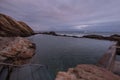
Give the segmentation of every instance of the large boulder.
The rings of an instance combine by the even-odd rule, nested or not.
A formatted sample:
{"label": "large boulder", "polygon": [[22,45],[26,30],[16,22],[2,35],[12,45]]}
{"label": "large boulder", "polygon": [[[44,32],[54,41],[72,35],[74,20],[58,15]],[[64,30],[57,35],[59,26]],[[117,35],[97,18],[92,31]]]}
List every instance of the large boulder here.
{"label": "large boulder", "polygon": [[25,23],[20,21],[16,21],[16,20],[6,15],[0,13],[0,36],[4,37],[15,36],[23,36],[23,37],[32,35],[34,33],[32,29]]}
{"label": "large boulder", "polygon": [[84,65],[78,65],[78,66],[74,68],[70,68],[67,72],[59,72],[55,80],[120,80],[120,77],[116,75],[111,72],[110,72],[103,68],[95,66],[96,65],[88,65],[82,64]]}
{"label": "large boulder", "polygon": [[[27,39],[19,37],[13,37],[9,38],[7,37],[3,37],[5,38],[0,38],[0,45],[1,43],[0,48],[0,60],[4,62],[6,61],[12,63],[19,61],[17,62],[21,61],[19,62],[32,58],[35,53],[35,44],[30,41]],[[14,63],[17,64],[19,63]]]}

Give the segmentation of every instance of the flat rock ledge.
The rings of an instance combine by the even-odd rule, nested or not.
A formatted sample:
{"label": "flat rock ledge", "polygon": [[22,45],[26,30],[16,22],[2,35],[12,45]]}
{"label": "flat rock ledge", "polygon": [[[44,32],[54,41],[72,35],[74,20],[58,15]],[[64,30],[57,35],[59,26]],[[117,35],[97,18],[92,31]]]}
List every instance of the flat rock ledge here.
{"label": "flat rock ledge", "polygon": [[0,48],[0,62],[11,63],[16,65],[21,64],[23,64],[27,62],[25,61],[29,59],[32,58],[35,53],[35,44],[28,40],[28,39],[20,37],[0,37],[0,45],[1,43]]}
{"label": "flat rock ledge", "polygon": [[99,67],[98,67],[94,65],[81,64],[81,65],[76,66],[78,67],[73,68],[69,68],[67,72],[58,72],[58,73],[55,80],[120,80],[120,77],[116,75],[111,72],[110,72],[103,68]]}

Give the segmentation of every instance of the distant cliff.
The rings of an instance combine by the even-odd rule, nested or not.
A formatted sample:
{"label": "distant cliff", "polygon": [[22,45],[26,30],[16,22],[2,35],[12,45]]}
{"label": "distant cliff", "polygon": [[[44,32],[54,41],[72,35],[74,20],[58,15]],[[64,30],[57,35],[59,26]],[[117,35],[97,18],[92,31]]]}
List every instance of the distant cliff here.
{"label": "distant cliff", "polygon": [[7,37],[16,36],[22,36],[23,37],[32,35],[34,33],[32,29],[25,23],[20,21],[16,21],[16,20],[6,15],[0,13],[0,36],[4,37],[9,36]]}

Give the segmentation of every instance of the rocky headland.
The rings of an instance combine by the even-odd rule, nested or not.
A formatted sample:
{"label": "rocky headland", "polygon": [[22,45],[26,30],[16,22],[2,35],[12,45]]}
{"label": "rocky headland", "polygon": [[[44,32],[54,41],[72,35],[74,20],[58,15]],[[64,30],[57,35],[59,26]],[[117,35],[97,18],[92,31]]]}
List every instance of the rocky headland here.
{"label": "rocky headland", "polygon": [[0,62],[11,63],[18,64],[22,64],[26,62],[26,60],[31,58],[35,53],[35,44],[31,42],[31,41],[26,38],[22,38],[25,37],[30,36],[34,34],[34,31],[25,23],[21,21],[17,21],[9,16],[8,16],[4,14],[0,13]]}
{"label": "rocky headland", "polygon": [[34,31],[25,23],[21,21],[17,21],[9,16],[8,16],[4,14],[0,13],[0,36],[5,37],[21,36],[24,37],[29,36],[34,34]]}
{"label": "rocky headland", "polygon": [[56,36],[67,37],[80,38],[88,38],[101,40],[105,40],[114,41],[118,41],[119,43],[120,39],[120,35],[116,34],[111,35],[106,37],[107,36],[97,35],[96,34],[90,35],[86,35],[79,37],[81,36],[71,35],[63,34],[59,34],[54,31],[50,31],[46,32],[42,32],[34,33],[35,34],[42,34]]}
{"label": "rocky headland", "polygon": [[[15,67],[19,67],[25,64],[29,63],[30,59],[34,56],[36,48],[35,44],[31,42],[31,41],[26,38],[24,38],[30,36],[34,34],[34,31],[25,23],[21,21],[17,21],[9,16],[0,13],[0,79],[6,80],[10,80],[10,76]],[[1,75],[5,75],[4,78],[6,79],[3,79],[3,76]],[[4,71],[6,71],[7,69],[8,71],[4,73]]]}

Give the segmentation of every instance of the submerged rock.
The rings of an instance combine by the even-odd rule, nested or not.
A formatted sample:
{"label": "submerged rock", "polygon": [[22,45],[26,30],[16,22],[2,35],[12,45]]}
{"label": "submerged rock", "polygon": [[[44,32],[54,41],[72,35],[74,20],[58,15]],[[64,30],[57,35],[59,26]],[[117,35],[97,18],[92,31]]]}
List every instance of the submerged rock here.
{"label": "submerged rock", "polygon": [[15,64],[19,64],[20,63],[16,63],[17,62],[23,62],[21,61],[25,62],[23,61],[29,59],[35,54],[35,44],[30,41],[27,39],[19,37],[10,38],[6,37],[2,38],[1,37],[0,44],[1,42],[0,51],[0,56],[2,57],[1,59],[0,57],[1,61],[5,61],[6,60],[11,63],[12,61],[14,63],[15,61],[15,63]]}
{"label": "submerged rock", "polygon": [[0,36],[4,37],[17,36],[23,36],[23,37],[32,35],[34,33],[32,29],[25,23],[20,21],[16,21],[16,20],[6,15],[0,13]]}
{"label": "submerged rock", "polygon": [[74,68],[70,68],[67,72],[59,72],[55,80],[120,80],[120,77],[116,75],[111,72],[107,71],[106,69],[102,68],[92,65],[88,65],[82,64],[84,65],[78,65],[78,66]]}

